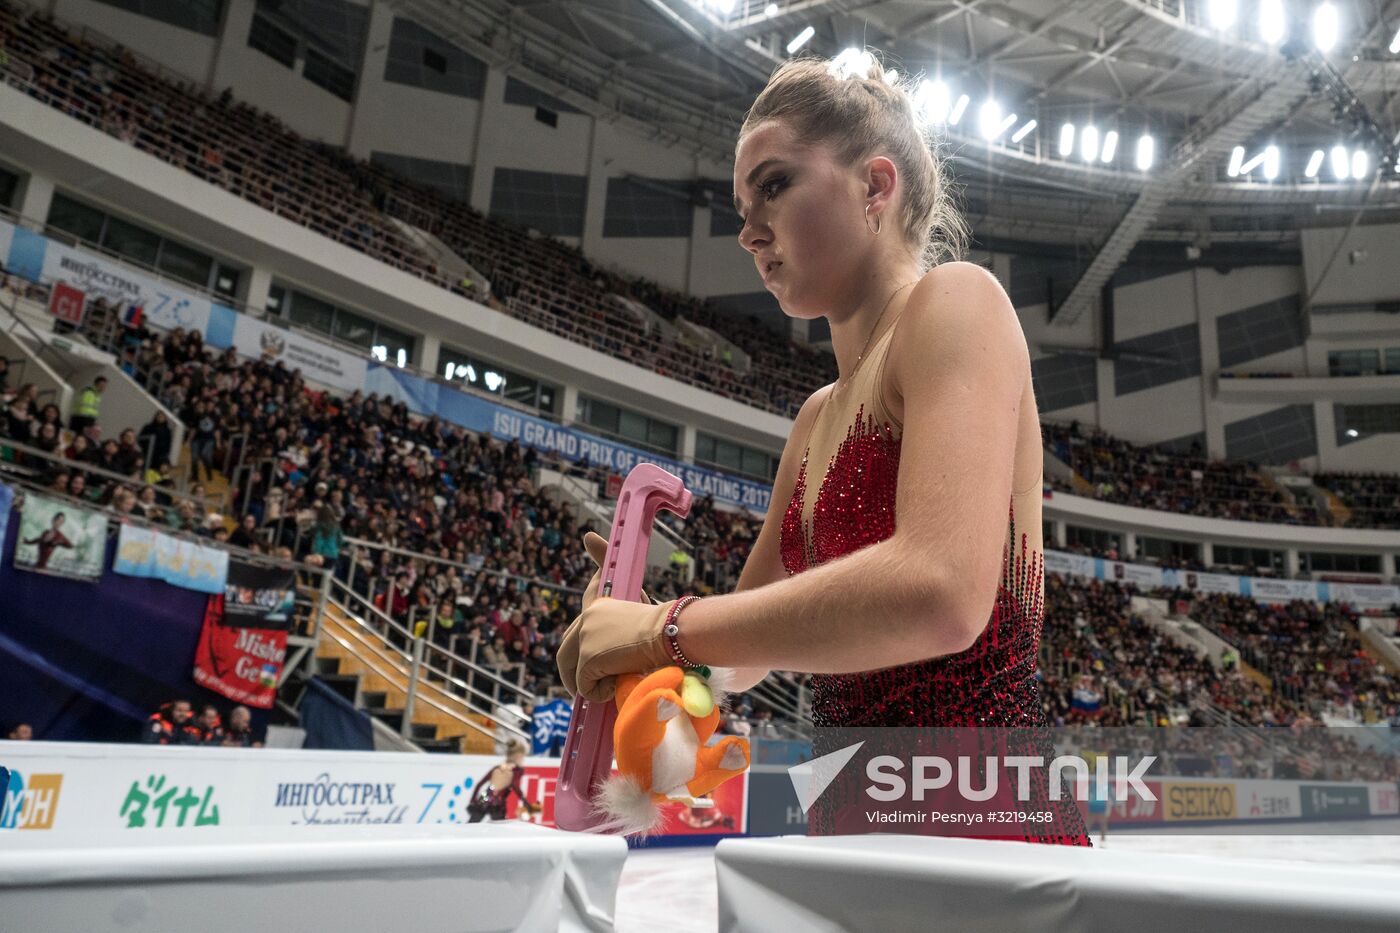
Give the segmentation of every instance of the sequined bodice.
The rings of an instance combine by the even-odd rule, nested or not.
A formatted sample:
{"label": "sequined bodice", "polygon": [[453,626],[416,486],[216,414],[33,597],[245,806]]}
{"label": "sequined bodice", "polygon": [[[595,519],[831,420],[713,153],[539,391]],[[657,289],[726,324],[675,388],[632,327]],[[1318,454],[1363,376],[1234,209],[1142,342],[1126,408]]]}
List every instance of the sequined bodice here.
{"label": "sequined bodice", "polygon": [[[812,676],[814,726],[921,726],[1030,725],[1044,722],[1035,675],[1043,615],[1043,571],[1038,510],[1041,492],[1039,486],[1013,495],[1008,510],[1001,579],[989,623],[975,644],[959,654],[869,672]],[[780,555],[790,576],[888,538],[895,530],[896,484],[903,438],[881,400],[879,364],[852,380],[849,404],[857,409],[842,438],[839,421],[814,428],[781,526]],[[808,498],[809,460],[813,448],[833,450],[817,483],[815,498]],[[1016,507],[1019,503],[1035,524],[1017,534]],[[844,418],[846,413],[828,403],[821,414]],[[888,334],[877,343],[881,365],[888,348]]]}

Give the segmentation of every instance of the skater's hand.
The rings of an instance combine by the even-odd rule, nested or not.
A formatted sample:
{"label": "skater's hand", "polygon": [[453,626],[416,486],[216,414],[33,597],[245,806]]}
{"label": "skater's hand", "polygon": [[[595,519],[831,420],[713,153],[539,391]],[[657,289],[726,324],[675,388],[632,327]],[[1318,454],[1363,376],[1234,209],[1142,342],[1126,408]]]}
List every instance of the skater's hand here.
{"label": "skater's hand", "polygon": [[[601,570],[602,564],[606,557],[607,545],[607,539],[589,530],[584,536],[583,541],[586,550],[590,557],[598,567],[585,590],[583,598],[583,609],[587,609],[596,597],[601,584]],[[648,604],[654,604],[654,600],[643,589],[641,593],[641,601]]]}
{"label": "skater's hand", "polygon": [[630,673],[645,673],[673,663],[662,630],[665,619],[676,599],[657,606],[600,596],[592,600],[564,635],[556,656],[561,677],[568,692],[596,701],[608,700],[614,695],[616,675]]}

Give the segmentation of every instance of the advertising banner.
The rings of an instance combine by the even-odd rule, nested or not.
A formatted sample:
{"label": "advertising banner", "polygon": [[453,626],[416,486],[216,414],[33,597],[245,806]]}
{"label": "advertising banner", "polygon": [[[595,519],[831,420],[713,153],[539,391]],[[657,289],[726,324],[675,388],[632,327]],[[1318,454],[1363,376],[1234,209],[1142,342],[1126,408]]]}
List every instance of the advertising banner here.
{"label": "advertising banner", "polygon": [[86,294],[88,300],[100,298],[115,306],[140,305],[148,323],[166,330],[178,327],[203,333],[208,326],[214,305],[209,299],[108,259],[64,244],[0,221],[0,245],[11,239],[6,267],[18,275],[40,282],[60,282]]}
{"label": "advertising banner", "polygon": [[275,326],[240,313],[234,322],[231,344],[241,355],[271,363],[281,362],[288,370],[300,369],[305,378],[347,393],[361,390],[365,387],[368,362],[363,356],[358,356],[303,334]]}
{"label": "advertising banner", "polygon": [[14,567],[20,569],[94,582],[101,578],[106,544],[107,520],[103,515],[66,502],[27,492],[20,516],[20,528],[14,555]]}
{"label": "advertising banner", "polygon": [[1301,815],[1301,803],[1298,783],[1289,781],[1257,780],[1237,780],[1235,793],[1238,818],[1243,819],[1298,819]]}
{"label": "advertising banner", "polygon": [[65,284],[56,283],[51,290],[49,310],[52,316],[57,319],[75,325],[81,325],[84,316],[86,298],[83,292]]}
{"label": "advertising banner", "polygon": [[1246,585],[1244,595],[1252,596],[1255,600],[1268,603],[1274,602],[1285,603],[1296,599],[1307,600],[1317,600],[1317,586],[1313,581],[1291,580],[1251,577],[1243,579]]}
{"label": "advertising banner", "polygon": [[1168,822],[1187,821],[1207,821],[1232,820],[1236,818],[1235,782],[1183,782],[1163,781],[1161,796],[1164,820]]}
{"label": "advertising banner", "polygon": [[1333,819],[1345,817],[1365,817],[1370,815],[1370,795],[1366,785],[1312,784],[1303,783],[1299,788],[1302,815],[1304,819],[1320,818]]}
{"label": "advertising banner", "polygon": [[3,547],[6,537],[14,499],[14,490],[4,483],[0,483],[0,547]]}
{"label": "advertising banner", "polygon": [[[43,830],[81,840],[94,831],[125,829],[147,832],[176,827],[253,826],[289,828],[322,824],[467,824],[466,807],[476,782],[502,759],[497,756],[129,745],[42,742],[0,743],[0,758],[13,773],[7,791],[6,822],[0,830]],[[740,777],[721,786],[713,808],[685,809],[668,819],[667,832],[688,835],[733,834],[743,832],[748,782]],[[521,786],[528,799],[544,809],[531,820],[553,826],[553,796],[559,760],[527,757]],[[511,794],[506,817],[518,819],[519,801]]]}
{"label": "advertising banner", "polygon": [[1344,583],[1328,583],[1328,595],[1330,600],[1348,604],[1356,612],[1363,613],[1369,610],[1378,610],[1384,613],[1400,601],[1400,588],[1387,585]]}

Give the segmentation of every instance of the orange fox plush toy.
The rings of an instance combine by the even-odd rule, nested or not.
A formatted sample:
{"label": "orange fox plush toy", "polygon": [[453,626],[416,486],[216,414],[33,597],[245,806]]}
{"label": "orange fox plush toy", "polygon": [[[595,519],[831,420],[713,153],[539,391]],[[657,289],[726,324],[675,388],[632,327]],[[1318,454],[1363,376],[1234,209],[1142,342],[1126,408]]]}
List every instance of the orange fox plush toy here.
{"label": "orange fox plush toy", "polygon": [[718,727],[721,709],[727,701],[730,670],[700,668],[690,672],[675,664],[647,673],[618,676],[614,698],[619,710],[614,729],[614,749],[619,773],[604,782],[593,806],[608,818],[601,830],[647,836],[664,823],[663,803],[678,800],[692,805],[727,780],[743,773],[749,766],[748,740],[729,735],[707,745]]}

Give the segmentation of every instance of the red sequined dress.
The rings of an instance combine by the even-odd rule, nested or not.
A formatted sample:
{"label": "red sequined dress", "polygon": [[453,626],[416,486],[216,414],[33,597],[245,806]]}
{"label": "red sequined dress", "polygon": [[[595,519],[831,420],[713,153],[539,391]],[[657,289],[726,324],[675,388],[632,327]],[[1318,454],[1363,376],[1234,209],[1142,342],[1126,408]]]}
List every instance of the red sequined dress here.
{"label": "red sequined dress", "polygon": [[[1040,481],[1025,490],[1014,492],[1009,503],[1002,575],[990,620],[976,643],[961,653],[874,671],[811,675],[813,722],[821,735],[821,727],[1045,727],[1035,670],[1044,614]],[[884,364],[894,326],[875,344],[865,366],[858,368],[840,396],[828,396],[813,425],[791,500],[783,518],[780,542],[782,561],[790,576],[888,538],[895,530],[896,483],[903,435],[881,397]],[[1056,824],[1068,834],[1026,839],[1089,846],[1078,810],[1070,800],[1049,805],[1063,809]],[[821,832],[821,800],[809,814],[813,832]],[[826,466],[815,478],[807,474],[811,452],[822,454],[812,462]],[[809,478],[818,490],[814,499],[807,497]]]}

